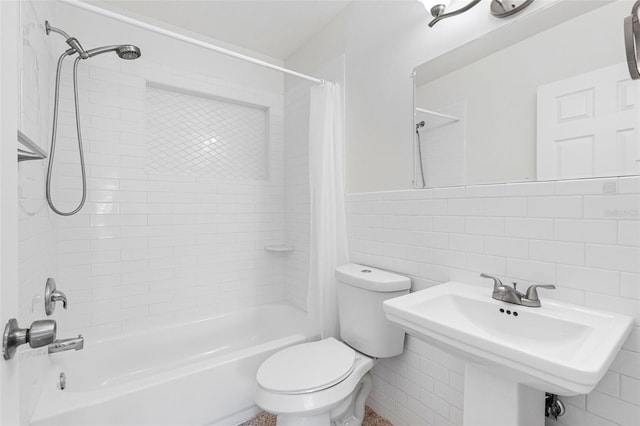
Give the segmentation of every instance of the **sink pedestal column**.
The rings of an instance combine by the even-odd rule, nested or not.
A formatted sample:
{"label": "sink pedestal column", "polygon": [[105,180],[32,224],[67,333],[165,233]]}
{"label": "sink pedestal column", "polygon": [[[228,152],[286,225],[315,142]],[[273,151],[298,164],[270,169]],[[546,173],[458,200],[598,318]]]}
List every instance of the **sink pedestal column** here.
{"label": "sink pedestal column", "polygon": [[466,362],[465,379],[463,421],[463,426],[544,426],[544,392],[516,382],[507,378],[500,374],[499,367],[479,365],[472,362]]}

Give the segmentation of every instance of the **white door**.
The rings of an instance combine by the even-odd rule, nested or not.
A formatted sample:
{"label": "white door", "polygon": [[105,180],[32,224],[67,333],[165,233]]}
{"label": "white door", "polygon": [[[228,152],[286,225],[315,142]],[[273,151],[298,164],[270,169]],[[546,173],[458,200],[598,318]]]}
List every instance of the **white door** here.
{"label": "white door", "polygon": [[640,170],[640,82],[631,80],[625,63],[600,69],[539,87],[537,99],[537,179],[543,180],[638,174]]}
{"label": "white door", "polygon": [[[9,319],[17,317],[18,307],[18,244],[17,223],[17,159],[16,155],[17,137],[17,76],[18,64],[17,57],[18,39],[18,1],[0,1],[0,333]],[[0,425],[7,426],[19,424],[19,387],[17,359],[6,361],[0,355]]]}

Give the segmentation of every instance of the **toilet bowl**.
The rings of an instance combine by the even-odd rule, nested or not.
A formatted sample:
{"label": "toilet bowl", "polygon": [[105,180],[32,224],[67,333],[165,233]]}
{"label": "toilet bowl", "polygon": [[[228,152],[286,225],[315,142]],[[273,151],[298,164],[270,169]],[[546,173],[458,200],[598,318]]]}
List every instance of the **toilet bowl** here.
{"label": "toilet bowl", "polygon": [[375,359],[360,353],[333,338],[299,345],[280,351],[262,364],[257,373],[258,388],[255,395],[255,401],[257,405],[278,416],[277,421],[278,426],[301,425],[355,425],[360,424],[364,415],[364,403],[372,386],[372,380],[369,372],[375,364]]}
{"label": "toilet bowl", "polygon": [[382,309],[382,301],[408,293],[411,281],[406,277],[358,264],[347,264],[336,268],[341,341],[332,337],[287,348],[273,355],[260,366],[257,375],[257,388],[254,399],[257,405],[266,411],[277,415],[277,426],[360,426],[364,417],[365,402],[373,384],[370,372],[377,358],[392,357],[402,353],[404,346],[404,332],[386,319]]}

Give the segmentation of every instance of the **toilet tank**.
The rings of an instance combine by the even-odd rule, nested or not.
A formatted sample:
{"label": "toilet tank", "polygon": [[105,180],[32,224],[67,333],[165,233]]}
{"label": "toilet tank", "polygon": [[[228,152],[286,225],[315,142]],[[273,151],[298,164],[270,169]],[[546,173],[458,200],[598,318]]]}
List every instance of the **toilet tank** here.
{"label": "toilet tank", "polygon": [[379,358],[393,357],[402,353],[404,348],[404,331],[394,324],[388,321],[383,311],[383,301],[406,294],[410,291],[411,282],[409,278],[382,270],[357,264],[345,264],[336,268],[337,289],[341,338],[351,347],[369,356]]}

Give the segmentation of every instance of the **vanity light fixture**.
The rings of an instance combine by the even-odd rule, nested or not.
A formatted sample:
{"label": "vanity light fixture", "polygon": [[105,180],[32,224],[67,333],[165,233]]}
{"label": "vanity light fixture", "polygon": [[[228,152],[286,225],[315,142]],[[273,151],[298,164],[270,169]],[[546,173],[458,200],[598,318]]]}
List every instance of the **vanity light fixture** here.
{"label": "vanity light fixture", "polygon": [[480,2],[480,0],[472,0],[466,5],[458,9],[444,13],[449,4],[451,0],[417,0],[420,1],[428,12],[435,18],[429,22],[428,26],[432,27],[438,22],[443,19],[444,19],[461,14],[469,10]]}
{"label": "vanity light fixture", "polygon": [[[446,12],[447,7],[449,6],[450,0],[418,0],[433,17],[427,26],[432,27],[441,20],[447,18],[461,14],[469,10],[478,4],[481,0],[472,0],[464,6],[450,12]],[[491,14],[496,17],[501,18],[510,16],[519,12],[531,4],[534,0],[492,0],[490,6]]]}

